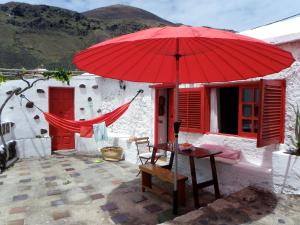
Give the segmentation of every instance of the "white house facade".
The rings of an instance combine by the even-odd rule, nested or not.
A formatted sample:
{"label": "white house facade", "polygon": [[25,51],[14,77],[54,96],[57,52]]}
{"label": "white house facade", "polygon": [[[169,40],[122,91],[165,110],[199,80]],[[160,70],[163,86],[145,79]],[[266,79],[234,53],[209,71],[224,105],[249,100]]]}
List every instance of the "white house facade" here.
{"label": "white house facade", "polygon": [[[220,128],[215,126],[213,118],[220,119],[211,115],[205,120],[210,120],[210,126],[206,132],[180,132],[180,142],[188,142],[196,146],[207,144],[223,146],[240,152],[240,157],[233,163],[229,163],[225,160],[217,161],[218,178],[222,194],[227,194],[238,190],[249,185],[269,189],[275,192],[291,193],[300,194],[300,166],[299,157],[284,153],[293,146],[291,141],[294,136],[295,118],[294,108],[300,103],[300,29],[300,16],[287,20],[242,32],[240,33],[272,43],[292,53],[297,61],[289,68],[279,73],[263,77],[267,80],[285,80],[285,100],[282,108],[285,112],[283,120],[283,137],[282,143],[269,145],[257,148],[256,128],[251,128],[252,136],[239,135],[240,131],[247,132],[247,125],[238,126],[235,135],[230,135],[219,132]],[[157,108],[156,89],[148,86],[150,84],[127,82],[121,84],[117,81],[87,74],[83,74],[72,78],[69,86],[58,81],[52,80],[39,82],[31,89],[24,93],[33,103],[47,113],[49,106],[49,87],[74,89],[74,112],[75,120],[89,119],[110,111],[130,100],[140,88],[145,92],[137,98],[130,106],[128,110],[121,118],[108,128],[110,140],[97,144],[93,138],[83,138],[76,134],[74,139],[75,152],[82,154],[98,154],[101,147],[108,146],[122,146],[125,151],[125,159],[136,164],[136,150],[134,144],[128,140],[134,137],[149,136],[153,142],[159,142],[168,141],[168,130],[166,117],[156,117]],[[38,157],[48,157],[52,152],[51,140],[49,132],[49,125],[39,110],[35,108],[25,108],[26,101],[15,95],[7,105],[3,113],[2,121],[15,123],[5,137],[6,141],[16,140],[19,158]],[[204,181],[211,177],[209,159],[196,160],[196,167],[199,180]],[[0,85],[0,102],[3,102],[7,95],[6,92],[14,88],[26,85],[21,80],[13,80]],[[179,160],[179,173],[190,176],[188,159],[182,156]],[[181,85],[185,87],[204,87],[201,85]],[[252,79],[245,82],[256,82],[260,79]],[[43,89],[45,93],[37,93],[37,89]],[[47,130],[46,134],[41,134],[41,129]],[[255,117],[251,124],[257,124]],[[230,84],[236,87],[236,82]],[[37,114],[40,119],[34,119]],[[165,106],[164,111],[170,110]],[[213,95],[208,97],[212,101]],[[84,83],[84,88],[79,86]],[[168,95],[166,90],[163,95]]]}

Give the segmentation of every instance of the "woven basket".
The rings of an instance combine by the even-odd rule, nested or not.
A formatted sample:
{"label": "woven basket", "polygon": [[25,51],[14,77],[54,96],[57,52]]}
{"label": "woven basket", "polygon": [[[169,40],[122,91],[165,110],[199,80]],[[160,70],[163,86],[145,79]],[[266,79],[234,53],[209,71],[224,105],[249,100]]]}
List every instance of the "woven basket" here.
{"label": "woven basket", "polygon": [[104,160],[111,161],[118,161],[122,160],[123,153],[123,149],[121,147],[117,147],[109,146],[111,147],[107,147],[101,148],[101,153]]}

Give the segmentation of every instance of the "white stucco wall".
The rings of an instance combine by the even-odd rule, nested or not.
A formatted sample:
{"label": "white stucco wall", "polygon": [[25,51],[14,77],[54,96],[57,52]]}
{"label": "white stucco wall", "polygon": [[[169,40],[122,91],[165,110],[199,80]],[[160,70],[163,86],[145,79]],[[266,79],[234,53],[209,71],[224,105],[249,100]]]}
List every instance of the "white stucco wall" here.
{"label": "white stucco wall", "polygon": [[292,53],[294,58],[298,61],[300,61],[300,40],[295,41],[286,43],[278,44],[278,46],[287,51],[293,52]]}
{"label": "white stucco wall", "polygon": [[[48,110],[48,87],[75,87],[75,120],[92,118],[98,115],[97,110],[101,109],[103,114],[112,110],[130,100],[136,94],[139,89],[143,89],[144,93],[139,95],[122,117],[108,128],[110,136],[109,141],[97,145],[93,138],[80,138],[77,134],[75,140],[75,147],[78,152],[84,154],[96,154],[99,147],[111,145],[118,145],[126,148],[126,157],[134,163],[136,159],[136,150],[134,145],[128,142],[129,136],[149,136],[153,139],[153,108],[151,90],[147,84],[129,82],[125,82],[126,86],[126,90],[120,89],[119,81],[103,78],[91,75],[83,75],[74,77],[68,86],[56,80],[43,81],[39,82],[31,89],[27,90],[24,94],[40,108],[47,112]],[[6,136],[6,140],[15,139],[18,141],[18,153],[21,158],[36,157],[41,157],[51,154],[51,141],[49,137],[49,133],[45,134],[45,138],[36,138],[40,133],[40,129],[47,129],[49,132],[49,125],[45,120],[41,112],[35,108],[29,109],[25,107],[27,100],[21,100],[19,96],[14,96],[8,103],[3,112],[2,120],[15,122],[15,126],[12,134]],[[24,87],[25,83],[19,80],[14,81],[8,81],[0,86],[0,102],[4,101],[7,91],[17,87]],[[39,88],[44,90],[45,94],[39,94],[35,91]],[[37,120],[32,119],[35,115],[39,115],[41,119]],[[87,88],[79,88],[79,84],[85,84]],[[92,97],[92,105],[87,101],[88,97]],[[98,85],[98,89],[93,89],[92,85]],[[83,107],[86,110],[79,110]]]}
{"label": "white stucco wall", "polygon": [[[179,142],[188,142],[198,146],[202,144],[216,144],[229,147],[233,149],[241,150],[241,162],[235,165],[231,165],[220,162],[217,162],[217,167],[221,189],[224,195],[240,189],[249,185],[257,186],[275,191],[295,192],[294,188],[300,186],[300,172],[292,168],[299,166],[300,161],[290,166],[290,169],[286,175],[284,170],[276,169],[278,168],[287,167],[289,155],[282,153],[291,147],[291,138],[294,137],[295,115],[293,107],[300,105],[300,62],[295,62],[291,67],[279,73],[264,77],[264,79],[286,79],[287,84],[286,93],[286,97],[285,136],[284,144],[276,145],[272,145],[262,148],[256,148],[256,139],[244,138],[233,136],[213,134],[201,134],[181,132],[179,136]],[[197,171],[198,179],[203,181],[211,178],[210,169],[208,160],[197,160],[198,172]],[[179,171],[189,177],[189,165],[185,157],[180,157],[179,164]],[[284,186],[283,180],[286,177],[289,187]]]}
{"label": "white stucco wall", "polygon": [[300,40],[300,29],[299,25],[300,21],[300,17],[298,14],[298,16],[287,19],[273,23],[262,26],[252,29],[240,32],[240,34],[252,37],[269,42],[270,43],[278,45],[278,44],[292,42],[296,40]]}
{"label": "white stucco wall", "polygon": [[[241,150],[242,155],[240,163],[233,165],[217,162],[218,177],[222,194],[227,194],[247,186],[252,185],[270,189],[276,192],[293,193],[300,194],[300,166],[299,157],[291,156],[284,153],[291,145],[291,139],[294,135],[295,114],[292,107],[300,104],[300,62],[295,62],[291,67],[277,74],[266,76],[265,79],[286,79],[287,83],[286,94],[285,137],[284,144],[270,146],[263,148],[256,148],[256,139],[252,139],[230,136],[211,134],[180,133],[180,142],[188,141],[196,146],[206,143],[218,144]],[[138,89],[143,88],[145,93],[134,102],[123,116],[109,128],[110,140],[97,145],[93,139],[81,138],[76,134],[75,147],[79,153],[90,154],[98,153],[97,149],[109,145],[120,146],[125,149],[126,160],[136,163],[136,150],[134,145],[128,142],[129,136],[150,136],[153,141],[153,124],[154,104],[153,91],[145,84],[126,82],[126,90],[121,90],[118,81],[88,75],[74,77],[71,82],[70,87],[75,87],[75,119],[88,119],[97,115],[97,110],[101,109],[103,113],[108,112],[124,103],[133,97]],[[43,156],[51,153],[50,138],[35,138],[40,132],[41,127],[49,130],[48,124],[38,110],[25,108],[25,100],[21,105],[19,97],[13,97],[5,109],[2,120],[16,123],[12,133],[6,136],[7,139],[17,139],[20,157]],[[300,42],[297,38],[299,34],[280,33],[276,36],[264,36],[264,27],[256,31],[250,31],[243,34],[269,41],[276,40],[276,44],[280,47],[291,52],[296,60],[300,61]],[[40,82],[33,88],[24,94],[29,97],[43,110],[48,111],[48,86],[68,86],[54,80],[45,82]],[[211,177],[208,159],[196,160],[198,180],[203,181]],[[23,81],[10,81],[0,86],[0,103],[6,96],[5,92],[15,87],[24,85]],[[179,156],[179,172],[189,176],[190,172],[187,158]],[[45,94],[36,94],[37,87],[46,90]],[[36,121],[32,119],[36,114],[40,115],[40,120]],[[87,100],[88,96],[93,98],[92,107]],[[78,88],[81,83],[86,85],[86,89]],[[96,84],[100,87],[95,90],[91,87]],[[81,111],[82,106],[85,110]]]}
{"label": "white stucco wall", "polygon": [[[292,109],[298,102],[300,106],[300,63],[297,62],[290,68],[280,73],[265,77],[269,79],[287,79],[285,138],[285,144],[279,145],[272,145],[265,148],[256,148],[256,140],[244,138],[211,134],[203,135],[191,133],[180,133],[180,142],[188,141],[196,146],[206,143],[225,145],[242,151],[241,164],[231,165],[218,162],[217,167],[220,186],[223,194],[231,193],[249,185],[254,185],[270,189],[278,192],[297,193],[299,185],[299,162],[291,163],[288,155],[282,153],[291,145],[295,120],[295,116]],[[109,141],[96,145],[94,139],[75,137],[75,148],[78,153],[87,154],[99,154],[97,149],[106,146],[122,146],[125,150],[125,159],[136,164],[136,149],[133,143],[128,142],[129,136],[150,136],[153,141],[153,124],[154,104],[153,91],[145,84],[126,82],[126,91],[120,89],[118,81],[88,75],[75,77],[71,80],[70,87],[75,87],[75,119],[88,119],[98,115],[97,110],[101,109],[103,113],[109,112],[132,98],[141,87],[146,92],[133,102],[125,114],[109,128]],[[48,124],[44,119],[42,114],[36,108],[30,109],[25,108],[26,101],[20,101],[19,97],[14,96],[5,109],[3,116],[3,121],[11,121],[15,123],[12,133],[7,135],[7,139],[17,139],[19,156],[23,158],[34,157],[41,157],[51,154],[51,141],[47,134],[42,138],[35,138],[40,132],[41,128],[49,130]],[[43,110],[48,111],[48,86],[68,86],[54,80],[40,82],[33,88],[24,94]],[[210,178],[210,169],[208,160],[196,160],[198,180],[203,181]],[[15,87],[24,85],[22,81],[9,81],[1,85],[0,92],[1,103],[6,96],[5,92]],[[189,175],[189,166],[187,158],[179,157],[179,173]],[[36,93],[37,88],[45,89],[46,93],[41,95]],[[87,97],[93,97],[92,105],[87,102]],[[41,117],[37,121],[32,118],[37,114]],[[81,83],[86,85],[85,89],[78,88]],[[94,84],[99,85],[98,89],[91,89]],[[82,106],[85,110],[81,111]]]}

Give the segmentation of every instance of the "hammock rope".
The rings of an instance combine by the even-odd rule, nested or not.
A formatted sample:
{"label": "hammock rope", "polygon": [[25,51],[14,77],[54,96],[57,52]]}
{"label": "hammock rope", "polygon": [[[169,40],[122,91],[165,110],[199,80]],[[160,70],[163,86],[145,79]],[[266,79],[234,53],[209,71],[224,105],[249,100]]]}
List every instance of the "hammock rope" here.
{"label": "hammock rope", "polygon": [[20,95],[20,97],[25,99],[29,102],[32,102],[34,107],[36,108],[43,113],[45,118],[49,124],[57,128],[59,128],[67,130],[71,132],[78,133],[80,133],[81,138],[82,137],[92,137],[93,133],[93,126],[94,124],[98,124],[104,122],[106,126],[109,126],[122,116],[125,113],[132,101],[134,101],[139,94],[144,92],[141,88],[137,93],[131,100],[123,105],[122,105],[110,112],[98,117],[87,120],[79,121],[65,119],[44,111],[40,108],[37,106],[24,95]]}

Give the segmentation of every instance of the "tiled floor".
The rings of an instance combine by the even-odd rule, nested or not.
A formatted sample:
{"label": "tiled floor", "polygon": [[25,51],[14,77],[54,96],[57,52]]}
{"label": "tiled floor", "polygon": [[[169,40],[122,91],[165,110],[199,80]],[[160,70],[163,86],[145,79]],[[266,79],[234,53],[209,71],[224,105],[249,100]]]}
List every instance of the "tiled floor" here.
{"label": "tiled floor", "polygon": [[[116,163],[106,162],[96,163],[95,158],[55,155],[49,158],[41,160],[26,160],[17,162],[14,166],[0,175],[0,225],[86,225],[107,225],[114,224],[137,225],[147,225],[156,224],[170,218],[171,204],[167,201],[151,193],[142,193],[140,186],[140,177],[136,177],[137,173],[137,166],[124,161]],[[222,199],[214,201],[213,195],[205,192],[200,193],[201,203],[212,203],[205,207],[165,223],[167,225],[185,225],[189,224],[210,225],[232,225],[239,224],[270,225],[281,224],[300,225],[300,196],[288,195],[275,195],[249,188],[247,188]],[[191,191],[188,187],[188,205],[180,213],[184,213],[192,210]],[[172,186],[164,185],[171,192]]]}
{"label": "tiled floor", "polygon": [[[90,225],[129,224],[127,225],[157,224],[171,208],[171,204],[150,193],[142,193],[140,186],[140,177],[136,177],[137,173],[137,166],[124,161],[115,163],[105,161],[100,163],[95,162],[96,158],[91,158],[75,156],[67,156],[55,155],[49,158],[40,160],[25,160],[17,162],[14,166],[0,175],[0,224],[35,225],[42,225],[47,224]],[[209,193],[203,201],[213,201],[212,197]]]}

